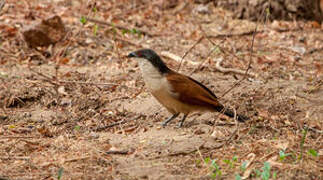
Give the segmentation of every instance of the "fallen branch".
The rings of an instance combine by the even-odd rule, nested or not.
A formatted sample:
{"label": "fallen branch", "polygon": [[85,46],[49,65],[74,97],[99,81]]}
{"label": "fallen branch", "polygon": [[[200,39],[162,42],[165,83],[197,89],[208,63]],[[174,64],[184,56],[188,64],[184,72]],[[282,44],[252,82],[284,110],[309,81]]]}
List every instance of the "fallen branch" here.
{"label": "fallen branch", "polygon": [[213,61],[217,61],[216,62],[215,68],[221,72],[224,73],[234,73],[238,74],[245,75],[245,74],[249,76],[256,77],[256,74],[252,73],[253,72],[248,72],[237,69],[229,68],[225,68],[221,66],[221,62],[223,61],[223,58],[221,57],[216,59]]}
{"label": "fallen branch", "polygon": [[210,35],[205,36],[208,38],[219,38],[226,37],[241,36],[246,36],[253,35],[254,33],[256,34],[265,32],[263,31],[265,30],[257,31],[252,30],[252,31],[245,32],[233,34],[232,33],[228,34],[224,34]]}
{"label": "fallen branch", "polygon": [[1,139],[5,139],[5,138],[9,139],[22,138],[35,138],[39,139],[41,137],[31,136],[0,136]]}
{"label": "fallen branch", "polygon": [[6,1],[2,0],[0,2],[0,13],[3,8],[5,4],[5,2]]}
{"label": "fallen branch", "polygon": [[182,62],[189,52],[198,44],[204,39],[204,36],[201,37],[187,50],[182,57],[178,68],[177,71],[179,71],[181,66]]}
{"label": "fallen branch", "polygon": [[104,130],[108,128],[109,128],[119,125],[126,123],[126,121],[124,120],[120,120],[122,121],[115,122],[105,126],[96,128],[95,131],[99,131]]}
{"label": "fallen branch", "polygon": [[73,162],[81,160],[84,160],[90,158],[89,156],[84,156],[86,157],[79,157],[75,158],[67,159],[63,161],[64,163],[69,162]]}
{"label": "fallen branch", "polygon": [[57,82],[61,83],[65,83],[78,84],[94,85],[98,85],[109,86],[118,86],[121,84],[111,83],[101,83],[91,82],[75,81],[63,81],[61,80]]}
{"label": "fallen branch", "polygon": [[116,40],[118,40],[126,43],[140,48],[145,48],[143,45],[136,43],[126,39],[121,38],[116,36],[116,37],[113,38]]}
{"label": "fallen branch", "polygon": [[[171,59],[176,61],[180,63],[182,60],[182,58],[170,52],[166,51],[162,51],[161,54],[163,56]],[[193,65],[199,64],[198,63],[191,61],[186,61],[189,63]]]}
{"label": "fallen branch", "polygon": [[[96,19],[87,17],[87,19],[85,20],[96,23],[103,25],[114,27],[122,30],[131,31],[131,28],[130,29],[126,27],[120,25],[116,25],[111,23]],[[152,34],[146,31],[139,28],[132,28],[132,29],[136,29],[137,30],[141,33],[150,37],[157,36],[159,36],[159,34]]]}
{"label": "fallen branch", "polygon": [[44,73],[38,72],[30,68],[29,70],[30,70],[38,75],[44,77],[42,78],[46,78],[44,80],[52,84],[57,86],[60,82],[60,84],[76,84],[93,85],[110,86],[123,86],[128,88],[137,89],[136,87],[132,87],[124,85],[113,83],[107,83],[91,82],[75,81],[70,81],[58,80],[54,80],[56,79],[55,77],[51,77],[43,74]]}
{"label": "fallen branch", "polygon": [[[226,37],[243,36],[250,36],[255,34],[264,33],[265,31],[266,30],[261,30],[257,31],[251,30],[253,31],[249,31],[240,33],[231,34],[233,33],[225,34],[209,35],[205,36],[208,38],[219,38]],[[302,28],[297,28],[293,29],[271,29],[271,30],[282,33],[283,32],[291,32],[303,30]]]}
{"label": "fallen branch", "polygon": [[104,153],[109,154],[117,154],[126,155],[130,152],[127,150],[110,150]]}
{"label": "fallen branch", "polygon": [[5,157],[0,157],[1,160],[14,160],[12,159],[17,160],[28,160],[31,158],[29,157],[21,157],[17,156],[13,157],[11,156],[7,156]]}

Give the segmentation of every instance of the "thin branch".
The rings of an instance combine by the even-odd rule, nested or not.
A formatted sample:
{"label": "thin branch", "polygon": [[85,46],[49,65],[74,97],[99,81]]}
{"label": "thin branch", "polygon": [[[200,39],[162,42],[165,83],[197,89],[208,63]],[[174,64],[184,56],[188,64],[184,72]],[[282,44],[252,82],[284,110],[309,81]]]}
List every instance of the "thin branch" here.
{"label": "thin branch", "polygon": [[111,83],[101,83],[91,82],[75,81],[66,81],[61,80],[57,81],[60,83],[64,83],[79,84],[92,85],[96,85],[111,86],[118,86],[121,84]]}
{"label": "thin branch", "polygon": [[117,40],[121,41],[134,46],[141,48],[145,47],[141,44],[136,43],[129,40],[125,39],[115,36],[114,39]]}
{"label": "thin branch", "polygon": [[204,39],[204,36],[201,37],[187,50],[182,57],[179,65],[177,71],[179,71],[181,66],[182,62],[189,52],[198,44]]}
{"label": "thin branch", "polygon": [[105,130],[105,129],[113,127],[119,125],[126,123],[126,122],[123,118],[123,120],[117,122],[111,123],[105,126],[96,128],[95,130],[98,131]]}
{"label": "thin branch", "polygon": [[255,37],[257,30],[258,26],[258,22],[257,21],[253,34],[252,39],[252,43],[250,49],[250,53],[248,66],[246,70],[245,71],[243,78],[241,79],[237,82],[230,88],[222,94],[219,98],[222,98],[223,97],[233,89],[239,84],[247,78],[248,72],[251,67],[252,59],[253,50]]}
{"label": "thin branch", "polygon": [[221,66],[221,62],[223,61],[223,58],[218,58],[215,60],[216,62],[215,68],[221,72],[224,73],[233,73],[245,75],[245,74],[249,76],[256,77],[256,74],[255,74],[251,72],[246,74],[246,72],[238,69],[229,68],[225,68]]}
{"label": "thin branch", "polygon": [[115,154],[126,155],[130,152],[127,150],[108,150],[108,151],[104,153],[109,154]]}
{"label": "thin branch", "polygon": [[[116,24],[111,23],[96,19],[88,17],[87,18],[86,20],[92,22],[97,23],[103,25],[114,27],[122,30],[130,31],[131,29],[130,27],[130,29],[124,26],[118,25],[114,25]],[[152,34],[147,31],[143,30],[139,28],[134,28],[132,29],[136,29],[141,33],[150,37],[157,36],[161,36],[158,34]]]}
{"label": "thin branch", "polygon": [[208,38],[218,38],[227,37],[242,36],[247,36],[256,34],[261,33],[265,32],[263,31],[265,30],[258,31],[254,31],[255,30],[251,31],[245,32],[235,34],[229,33],[231,34],[225,34],[209,35],[205,36]]}
{"label": "thin branch", "polygon": [[[233,33],[225,34],[209,35],[205,36],[208,38],[221,38],[226,37],[243,36],[248,36],[252,35],[253,37],[254,33],[256,34],[263,33],[266,31],[264,30],[254,31],[253,29],[253,31],[249,31],[240,33],[232,34]],[[281,33],[284,32],[291,32],[303,30],[302,28],[297,28],[293,29],[270,29]]]}
{"label": "thin branch", "polygon": [[0,13],[3,8],[5,4],[5,0],[1,0],[0,3]]}
{"label": "thin branch", "polygon": [[[181,62],[182,60],[182,58],[170,52],[166,51],[162,51],[160,54],[165,57],[169,58],[178,62]],[[193,65],[195,65],[198,63],[191,61],[185,61]]]}
{"label": "thin branch", "polygon": [[26,138],[35,138],[39,139],[41,137],[31,136],[0,136],[1,139],[11,139]]}

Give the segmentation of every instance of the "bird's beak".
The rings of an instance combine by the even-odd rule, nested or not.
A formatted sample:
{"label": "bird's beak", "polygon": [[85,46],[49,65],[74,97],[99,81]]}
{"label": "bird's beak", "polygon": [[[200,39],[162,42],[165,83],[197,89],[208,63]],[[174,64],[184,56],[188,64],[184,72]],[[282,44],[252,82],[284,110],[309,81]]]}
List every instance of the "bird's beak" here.
{"label": "bird's beak", "polygon": [[130,55],[129,53],[127,57],[129,58],[133,57],[137,57],[137,54],[135,52],[131,52]]}

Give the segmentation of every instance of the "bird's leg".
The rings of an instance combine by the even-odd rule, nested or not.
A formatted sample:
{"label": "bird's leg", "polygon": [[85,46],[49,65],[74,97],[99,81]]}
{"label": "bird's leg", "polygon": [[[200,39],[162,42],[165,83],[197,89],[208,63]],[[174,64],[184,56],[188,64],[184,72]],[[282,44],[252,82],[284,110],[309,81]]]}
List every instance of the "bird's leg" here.
{"label": "bird's leg", "polygon": [[183,118],[181,120],[178,125],[179,128],[182,127],[183,124],[188,114],[184,114]]}
{"label": "bird's leg", "polygon": [[163,128],[164,127],[172,120],[177,117],[180,113],[176,113],[174,114],[170,117],[164,121],[162,123]]}

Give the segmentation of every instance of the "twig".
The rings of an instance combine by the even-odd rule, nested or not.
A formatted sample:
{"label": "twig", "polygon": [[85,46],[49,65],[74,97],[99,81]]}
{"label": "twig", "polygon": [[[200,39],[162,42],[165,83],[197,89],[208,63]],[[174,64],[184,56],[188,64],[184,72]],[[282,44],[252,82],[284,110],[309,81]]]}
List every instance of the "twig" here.
{"label": "twig", "polygon": [[[87,17],[87,19],[85,20],[96,23],[103,25],[114,27],[119,29],[124,30],[130,31],[131,29],[130,27],[130,29],[126,27],[120,25],[116,25],[111,23],[96,19]],[[134,28],[132,29],[136,29],[141,33],[150,37],[157,36],[161,36],[158,34],[152,34],[146,31],[139,28]]]}
{"label": "twig", "polygon": [[174,14],[172,15],[175,15],[180,12],[185,8],[186,8],[189,3],[186,1],[185,2],[176,7],[172,13]]}
{"label": "twig", "polygon": [[215,59],[216,63],[215,68],[221,72],[224,73],[233,73],[245,75],[246,73],[249,76],[255,77],[257,75],[253,73],[252,72],[248,73],[245,72],[247,71],[243,71],[238,69],[229,68],[225,68],[221,66],[221,62],[223,61],[223,58],[220,57],[220,58]]}
{"label": "twig", "polygon": [[66,83],[77,84],[94,85],[111,86],[123,86],[128,88],[137,89],[136,87],[132,87],[124,85],[113,83],[106,83],[90,82],[76,81],[72,81],[56,80],[55,82],[55,79],[46,75],[45,75],[42,73],[36,71],[30,68],[29,68],[30,70],[40,76],[44,77],[46,80],[48,82],[54,85],[56,85],[60,83]]}
{"label": "twig", "polygon": [[315,129],[317,128],[310,127],[305,125],[305,129],[306,127],[307,129],[319,134],[323,134],[323,131],[321,130]]}
{"label": "twig", "polygon": [[230,142],[232,139],[235,134],[236,136],[236,132],[237,133],[239,128],[239,124],[237,120],[237,115],[236,110],[237,109],[233,108],[234,114],[235,125],[236,127],[235,129],[231,134],[225,141],[224,139],[224,142],[217,146],[211,148],[214,149],[218,149],[222,147],[226,144]]}
{"label": "twig", "polygon": [[40,137],[32,136],[0,136],[1,139],[10,139],[23,138],[38,138]]}
{"label": "twig", "polygon": [[104,153],[109,154],[117,154],[126,155],[130,152],[127,150],[110,150]]}
{"label": "twig", "polygon": [[265,30],[258,31],[254,31],[255,30],[251,31],[245,32],[235,34],[229,33],[231,34],[225,34],[209,35],[205,36],[208,38],[219,38],[226,37],[241,36],[247,36],[256,34],[261,33],[265,32],[263,31]]}
{"label": "twig", "polygon": [[0,157],[0,159],[5,160],[15,159],[16,160],[28,160],[31,158],[29,157],[22,157],[16,156],[14,157],[9,156],[5,157]]}
{"label": "twig", "polygon": [[38,72],[34,70],[30,67],[29,66],[29,70],[35,73],[40,76],[44,77],[46,81],[53,85],[57,85],[56,81],[51,77],[48,76],[43,74],[44,73]]}
{"label": "twig", "polygon": [[109,86],[121,86],[126,87],[132,89],[139,89],[135,87],[132,87],[125,85],[113,83],[106,83],[90,82],[74,81],[66,81],[60,80],[57,82],[61,83],[65,83],[78,84],[93,85],[98,86],[96,85]]}
{"label": "twig", "polygon": [[[226,37],[243,36],[247,36],[254,35],[254,33],[256,34],[263,33],[266,31],[264,30],[261,30],[257,31],[249,31],[240,33],[232,34],[233,33],[227,34],[223,34],[211,35],[207,35],[207,38],[219,38]],[[278,32],[286,32],[293,31],[297,31],[304,30],[300,28],[296,28],[294,29],[283,29],[279,30],[275,29],[270,29]]]}
{"label": "twig", "polygon": [[181,66],[182,62],[189,52],[198,44],[204,39],[204,36],[201,37],[187,50],[182,57],[179,65],[177,71],[179,71]]}
{"label": "twig", "polygon": [[64,163],[67,162],[72,162],[80,160],[84,160],[90,158],[89,156],[84,156],[86,157],[81,157],[73,158],[65,160],[64,159]]}
{"label": "twig", "polygon": [[251,67],[252,58],[253,50],[255,36],[257,31],[258,23],[257,21],[257,23],[254,30],[252,38],[252,43],[250,49],[250,53],[248,66],[246,70],[245,71],[243,78],[241,79],[237,82],[230,88],[222,94],[223,95],[218,98],[220,98],[224,97],[224,96],[237,86],[239,84],[247,78],[248,72]]}
{"label": "twig", "polygon": [[5,0],[0,0],[0,13],[3,8],[5,4]]}
{"label": "twig", "polygon": [[312,49],[305,53],[303,54],[305,55],[309,54],[313,54],[314,52],[318,52],[323,50],[323,47],[319,48],[316,48]]}
{"label": "twig", "polygon": [[[166,51],[162,51],[161,54],[163,56],[169,58],[178,62],[181,62],[182,58],[170,52]],[[198,63],[191,61],[185,61],[193,65],[195,65]]]}
{"label": "twig", "polygon": [[301,95],[303,94],[296,93],[295,96],[305,99],[308,101],[312,102],[310,103],[315,103],[323,105],[323,100],[317,99],[312,99],[305,96],[309,94],[307,92],[306,95]]}
{"label": "twig", "polygon": [[60,83],[64,83],[79,84],[94,85],[101,85],[106,86],[104,85],[109,86],[118,86],[121,84],[111,83],[102,83],[90,82],[74,81],[66,81],[61,80],[57,81]]}
{"label": "twig", "polygon": [[119,125],[126,123],[126,122],[123,118],[123,120],[116,122],[110,124],[105,126],[96,128],[95,130],[98,131],[105,130],[105,129],[113,127]]}
{"label": "twig", "polygon": [[203,37],[204,37],[214,46],[213,49],[210,50],[207,56],[204,61],[201,62],[190,74],[190,76],[199,69],[200,69],[202,65],[206,62],[213,52],[214,51],[218,48],[219,48],[219,44],[223,42],[225,40],[223,40],[217,44],[216,44],[211,40],[207,37],[205,31],[201,28],[203,27],[199,26],[200,31],[203,33]]}
{"label": "twig", "polygon": [[124,42],[137,47],[141,48],[145,47],[143,45],[133,42],[129,40],[125,39],[115,36],[114,39]]}

